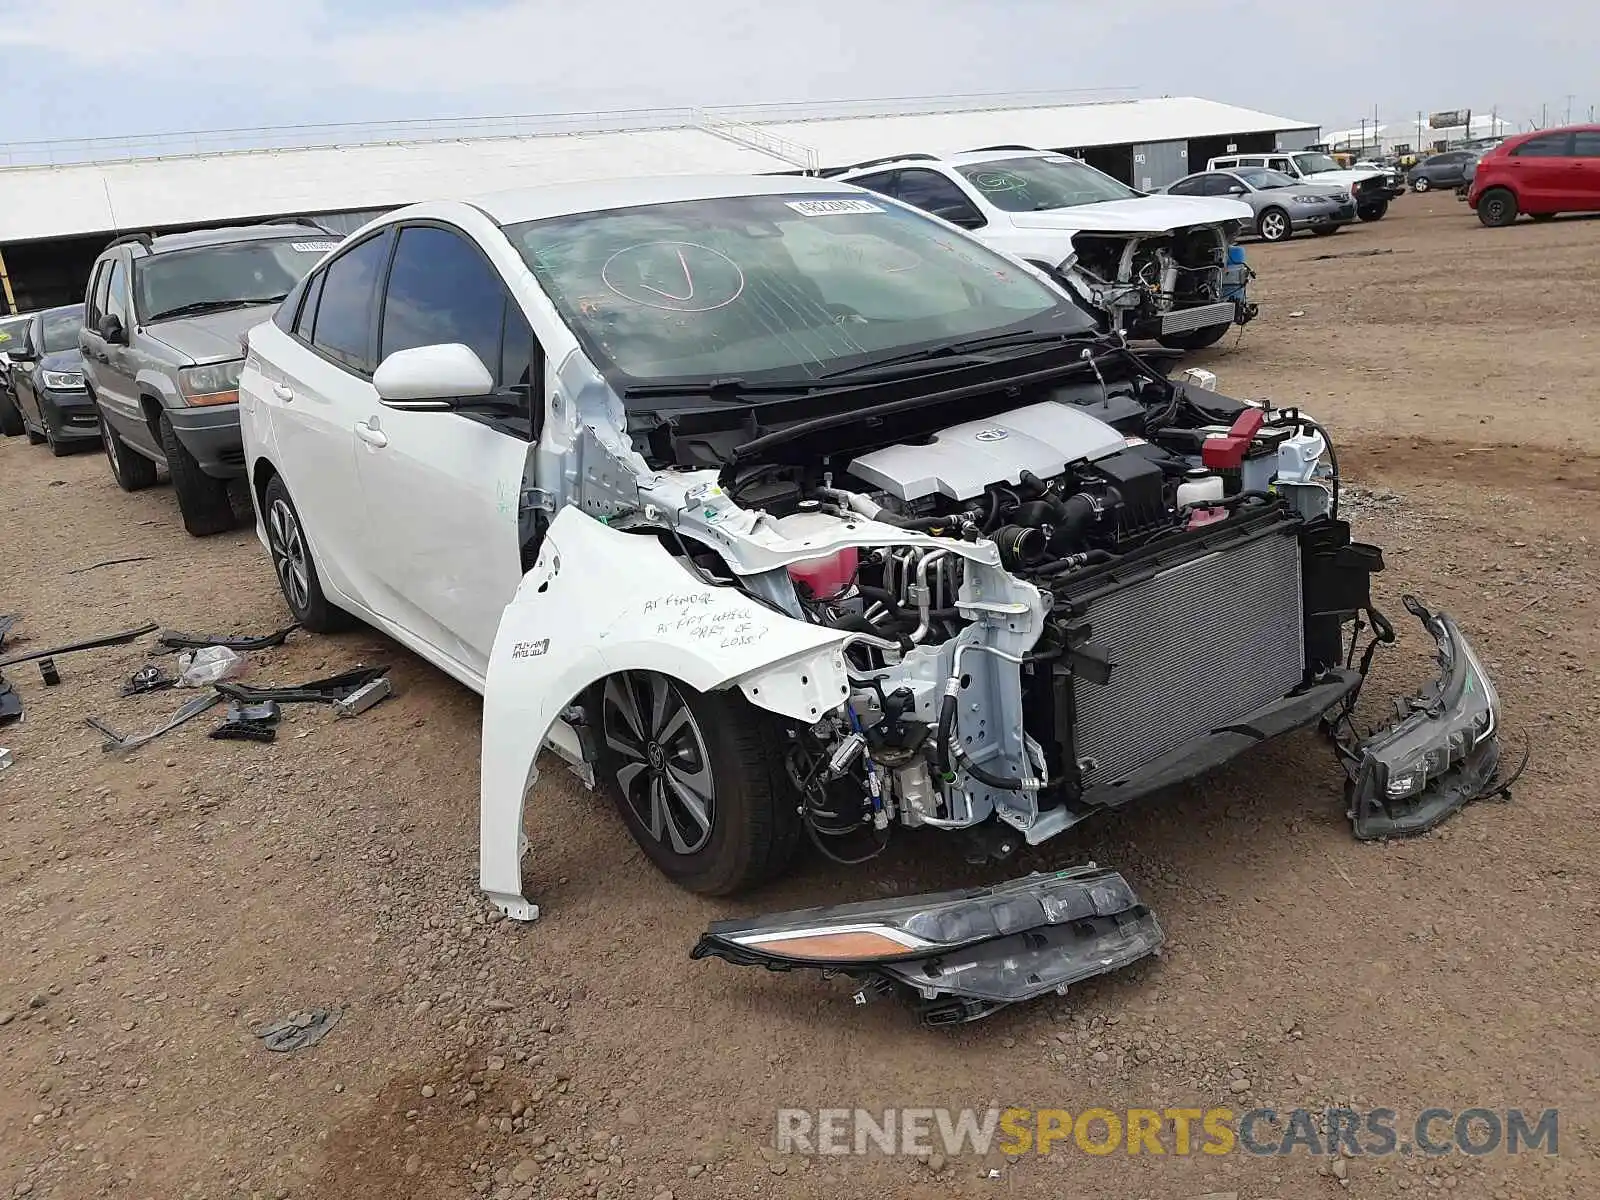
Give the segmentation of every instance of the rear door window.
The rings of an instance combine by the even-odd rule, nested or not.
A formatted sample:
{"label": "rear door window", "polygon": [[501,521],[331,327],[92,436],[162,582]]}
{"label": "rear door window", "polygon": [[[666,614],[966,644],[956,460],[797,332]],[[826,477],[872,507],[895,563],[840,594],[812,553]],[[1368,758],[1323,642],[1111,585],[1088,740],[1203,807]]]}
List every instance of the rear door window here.
{"label": "rear door window", "polygon": [[1571,136],[1567,134],[1554,134],[1534,138],[1513,150],[1513,155],[1519,157],[1565,157],[1571,153]]}
{"label": "rear door window", "polygon": [[385,231],[349,249],[325,268],[312,331],[312,345],[327,358],[356,373],[369,376],[375,368],[374,322],[377,285],[387,261],[391,239]]}

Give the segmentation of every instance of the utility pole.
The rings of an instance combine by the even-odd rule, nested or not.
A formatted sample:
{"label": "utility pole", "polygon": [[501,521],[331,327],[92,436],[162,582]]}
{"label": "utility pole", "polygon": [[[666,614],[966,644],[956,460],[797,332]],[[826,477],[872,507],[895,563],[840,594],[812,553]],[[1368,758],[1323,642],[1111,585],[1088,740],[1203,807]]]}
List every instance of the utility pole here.
{"label": "utility pole", "polygon": [[1547,105],[1542,102],[1541,107],[1540,128],[1542,129],[1548,127],[1547,116]]}
{"label": "utility pole", "polygon": [[1575,97],[1571,94],[1566,95],[1566,103],[1564,124],[1571,124],[1572,103]]}

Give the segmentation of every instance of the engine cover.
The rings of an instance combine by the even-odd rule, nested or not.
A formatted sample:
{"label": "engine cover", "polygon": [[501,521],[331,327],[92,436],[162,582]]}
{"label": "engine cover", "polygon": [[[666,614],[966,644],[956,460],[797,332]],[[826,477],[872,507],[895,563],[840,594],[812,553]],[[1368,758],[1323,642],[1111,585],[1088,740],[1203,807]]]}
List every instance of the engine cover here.
{"label": "engine cover", "polygon": [[1069,462],[1102,458],[1125,448],[1126,440],[1114,428],[1074,407],[1052,400],[1009,411],[985,420],[965,423],[941,430],[926,444],[903,444],[886,447],[855,459],[848,468],[851,475],[907,503],[938,495],[957,502],[979,497],[990,484],[1019,483],[1023,470],[1045,479],[1060,474]]}

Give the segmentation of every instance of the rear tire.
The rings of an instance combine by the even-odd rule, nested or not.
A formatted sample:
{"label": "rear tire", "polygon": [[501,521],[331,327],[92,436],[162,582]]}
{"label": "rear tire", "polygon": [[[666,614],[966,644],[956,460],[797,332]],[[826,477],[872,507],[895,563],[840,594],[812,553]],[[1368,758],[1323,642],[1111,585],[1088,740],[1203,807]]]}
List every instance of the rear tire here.
{"label": "rear tire", "polygon": [[227,493],[226,481],[210,477],[202,471],[197,461],[178,438],[168,416],[163,412],[158,422],[161,443],[185,528],[193,536],[204,538],[235,528],[236,518]]}
{"label": "rear tire", "polygon": [[154,462],[134,452],[114,429],[102,410],[99,414],[99,420],[102,442],[112,474],[121,489],[127,492],[135,492],[152,486],[157,481],[157,468]]}
{"label": "rear tire", "polygon": [[25,432],[21,414],[8,391],[0,391],[0,435],[12,438]]}
{"label": "rear tire", "polygon": [[262,514],[274,570],[287,606],[301,626],[314,634],[331,634],[351,628],[356,624],[355,618],[329,601],[324,593],[298,513],[281,478],[275,475],[267,484],[262,497]]}
{"label": "rear tire", "polygon": [[1505,187],[1493,187],[1482,193],[1478,199],[1477,212],[1480,222],[1487,227],[1496,228],[1506,227],[1514,223],[1518,214],[1518,206],[1515,194]]}
{"label": "rear tire", "polygon": [[1285,209],[1271,207],[1261,213],[1257,221],[1257,232],[1265,242],[1281,242],[1292,236],[1292,223]]}
{"label": "rear tire", "polygon": [[598,772],[636,842],[658,868],[681,887],[698,894],[724,896],[751,889],[782,874],[792,861],[801,830],[797,801],[782,765],[779,739],[772,720],[737,691],[701,693],[669,677],[654,672],[624,672],[607,678],[593,690],[589,703],[598,737]]}

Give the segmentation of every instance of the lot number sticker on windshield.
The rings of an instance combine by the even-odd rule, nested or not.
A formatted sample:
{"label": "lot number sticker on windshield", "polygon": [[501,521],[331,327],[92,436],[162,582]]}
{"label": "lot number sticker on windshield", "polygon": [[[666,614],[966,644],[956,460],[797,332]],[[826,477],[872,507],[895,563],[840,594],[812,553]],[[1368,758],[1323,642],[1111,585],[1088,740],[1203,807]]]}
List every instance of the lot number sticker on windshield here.
{"label": "lot number sticker on windshield", "polygon": [[874,213],[884,213],[883,208],[869,201],[856,199],[828,199],[824,200],[807,200],[786,202],[786,206],[803,216],[812,217],[817,216]]}
{"label": "lot number sticker on windshield", "polygon": [[304,241],[292,243],[292,248],[299,252],[326,252],[335,249],[339,243],[335,241]]}

